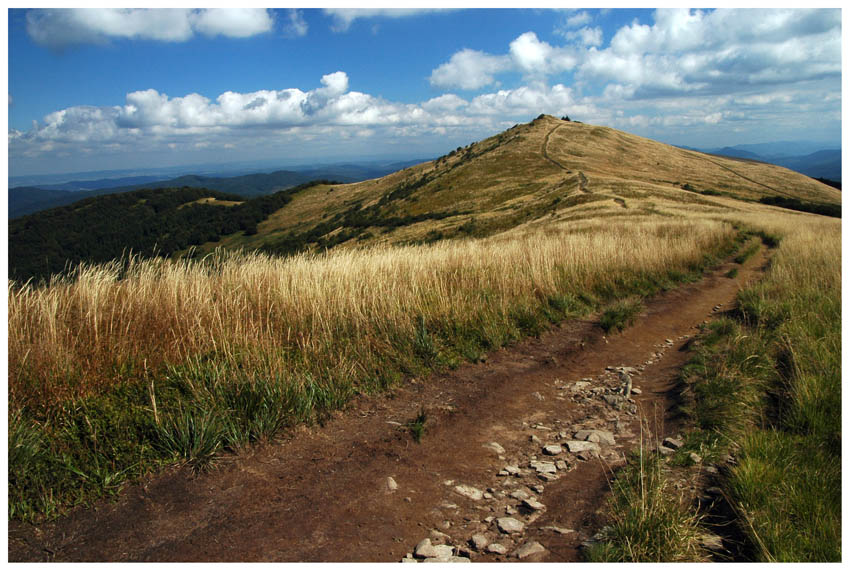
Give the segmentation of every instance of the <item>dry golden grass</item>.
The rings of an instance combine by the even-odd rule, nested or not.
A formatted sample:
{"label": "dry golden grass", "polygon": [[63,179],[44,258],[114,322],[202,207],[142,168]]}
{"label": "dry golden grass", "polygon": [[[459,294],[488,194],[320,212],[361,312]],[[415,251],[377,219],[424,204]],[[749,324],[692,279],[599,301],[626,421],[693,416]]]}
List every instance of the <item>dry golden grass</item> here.
{"label": "dry golden grass", "polygon": [[233,367],[248,366],[279,372],[297,367],[325,377],[331,371],[351,371],[351,379],[368,376],[368,369],[416,336],[417,317],[422,316],[430,331],[475,328],[477,323],[498,322],[502,328],[515,308],[537,306],[549,296],[582,295],[608,284],[650,278],[662,280],[672,271],[685,272],[734,234],[729,224],[713,221],[671,221],[634,218],[620,223],[592,222],[569,226],[522,230],[487,240],[448,241],[429,246],[351,250],[281,259],[261,255],[220,252],[199,262],[136,259],[80,268],[76,277],[44,288],[9,288],[9,395],[13,407],[26,403],[45,404],[104,390],[120,381],[138,379],[145,371],[204,355]]}
{"label": "dry golden grass", "polygon": [[[239,233],[198,248],[204,254],[217,247],[255,249],[290,232],[303,233],[358,204],[368,208],[399,187],[428,179],[408,196],[383,206],[383,216],[409,216],[438,213],[459,213],[443,220],[429,220],[393,228],[372,228],[371,233],[343,243],[342,247],[417,242],[438,231],[447,238],[459,235],[458,228],[474,218],[480,230],[475,236],[489,235],[537,220],[541,224],[600,216],[655,215],[677,209],[677,204],[702,213],[735,212],[748,206],[735,198],[755,201],[764,196],[792,196],[812,202],[840,203],[840,192],[803,175],[773,165],[716,157],[682,149],[612,129],[543,116],[528,124],[519,125],[445,156],[380,178],[353,184],[313,187],[296,194],[291,202],[259,225],[257,235],[245,236]],[[728,196],[705,196],[705,192],[721,192]],[[582,175],[588,184],[580,185]]]}

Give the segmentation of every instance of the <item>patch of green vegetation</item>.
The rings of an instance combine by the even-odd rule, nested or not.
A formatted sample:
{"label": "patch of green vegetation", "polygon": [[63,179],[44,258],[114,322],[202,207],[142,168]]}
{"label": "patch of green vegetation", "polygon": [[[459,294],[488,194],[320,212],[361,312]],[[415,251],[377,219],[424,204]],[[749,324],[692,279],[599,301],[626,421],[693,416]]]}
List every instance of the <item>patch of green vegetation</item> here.
{"label": "patch of green vegetation", "polygon": [[[682,391],[684,410],[698,428],[695,439],[702,439],[713,454],[732,449],[738,461],[721,483],[737,515],[737,528],[748,538],[750,551],[760,561],[839,561],[841,557],[841,336],[840,285],[825,278],[829,260],[813,259],[780,262],[784,267],[760,284],[740,292],[736,315],[713,322],[706,331],[691,362],[684,368]],[[814,268],[821,270],[822,277],[813,277]]]}
{"label": "patch of green vegetation", "polygon": [[420,443],[425,431],[425,426],[427,419],[427,415],[424,408],[420,408],[420,410],[416,417],[407,422],[404,426],[409,432],[415,442]]}
{"label": "patch of green vegetation", "polygon": [[632,325],[644,307],[641,301],[636,299],[618,301],[606,309],[603,313],[600,319],[600,325],[607,334],[614,330],[620,331]]}
{"label": "patch of green vegetation", "polygon": [[758,241],[752,240],[734,259],[734,263],[742,264],[749,259],[759,251],[760,245]]}
{"label": "patch of green vegetation", "polygon": [[733,279],[737,277],[739,272],[738,268],[732,268],[732,269],[728,271],[725,275],[727,277]]}
{"label": "patch of green vegetation", "polygon": [[779,196],[769,196],[759,199],[760,203],[779,207],[797,211],[812,213],[820,215],[841,218],[841,205],[837,204],[819,203],[802,201],[796,198],[790,198]]}
{"label": "patch of green vegetation", "polygon": [[661,457],[646,450],[640,450],[632,455],[626,467],[619,471],[611,485],[612,494],[609,500],[609,524],[604,528],[598,541],[593,543],[585,553],[586,558],[593,562],[670,562],[703,561],[708,558],[698,543],[702,531],[699,525],[701,518],[693,513],[679,495],[674,493],[666,475],[667,470]]}

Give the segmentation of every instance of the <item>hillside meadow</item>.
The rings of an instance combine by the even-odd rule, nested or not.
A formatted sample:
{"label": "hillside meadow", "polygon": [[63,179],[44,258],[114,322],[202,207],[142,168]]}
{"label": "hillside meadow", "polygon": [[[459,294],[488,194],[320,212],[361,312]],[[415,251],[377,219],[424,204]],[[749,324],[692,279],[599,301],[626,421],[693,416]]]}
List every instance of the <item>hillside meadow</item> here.
{"label": "hillside meadow", "polygon": [[344,250],[280,258],[254,253],[219,252],[198,261],[124,259],[107,264],[81,265],[72,277],[56,278],[48,287],[12,286],[9,290],[9,361],[10,449],[14,452],[10,478],[10,516],[23,518],[48,513],[107,492],[163,463],[185,460],[202,467],[219,451],[272,436],[280,429],[343,405],[353,394],[384,389],[403,378],[469,360],[563,319],[600,311],[618,300],[645,296],[700,275],[705,268],[734,249],[739,233],[728,222],[705,220],[670,220],[635,217],[614,222],[592,222],[483,240],[444,241],[432,245]]}

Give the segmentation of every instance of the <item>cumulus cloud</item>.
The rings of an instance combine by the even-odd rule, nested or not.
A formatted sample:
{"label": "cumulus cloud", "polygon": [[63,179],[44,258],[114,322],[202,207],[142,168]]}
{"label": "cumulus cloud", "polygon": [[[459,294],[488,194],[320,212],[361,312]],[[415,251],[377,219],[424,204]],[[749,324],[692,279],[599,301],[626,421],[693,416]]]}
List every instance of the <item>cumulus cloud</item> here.
{"label": "cumulus cloud", "polygon": [[511,59],[517,68],[525,73],[535,75],[549,75],[571,69],[576,65],[577,60],[574,54],[568,49],[554,47],[546,42],[540,41],[534,32],[526,32],[511,42],[509,47]]}
{"label": "cumulus cloud", "polygon": [[[499,74],[512,71],[524,74],[528,79],[541,80],[572,70],[582,83],[600,85],[605,97],[653,98],[678,93],[719,93],[747,90],[754,85],[773,85],[841,76],[841,19],[839,10],[719,10],[659,9],[654,12],[652,25],[635,21],[616,30],[607,47],[603,47],[603,33],[599,27],[562,30],[560,34],[570,42],[560,47],[540,40],[534,32],[526,32],[510,42],[506,56],[466,49],[456,53],[432,72],[431,83],[436,86],[474,89],[497,83]],[[579,12],[567,19],[568,26],[576,27],[591,20],[587,12]]]}
{"label": "cumulus cloud", "polygon": [[323,75],[317,88],[305,91],[295,88],[246,92],[226,91],[213,100],[196,93],[173,97],[153,89],[127,93],[124,104],[102,107],[76,106],[51,113],[27,131],[9,131],[9,150],[12,157],[33,157],[56,152],[91,153],[98,149],[123,150],[152,148],[169,149],[221,148],[273,141],[316,141],[332,135],[336,139],[400,138],[479,134],[484,135],[544,112],[556,114],[592,109],[575,97],[571,89],[559,84],[549,88],[543,85],[525,86],[481,95],[469,100],[454,94],[444,94],[418,104],[392,102],[370,94],[349,90],[349,77],[344,71]]}
{"label": "cumulus cloud", "polygon": [[[658,10],[649,25],[635,21],[619,28],[605,46],[599,30],[576,22],[564,44],[549,43],[530,31],[518,36],[497,54],[463,48],[431,72],[430,85],[444,89],[491,90],[468,97],[446,92],[419,103],[398,103],[367,92],[351,91],[348,74],[340,70],[322,76],[313,89],[273,88],[250,92],[227,91],[212,99],[196,93],[170,95],[151,89],[128,93],[121,104],[101,107],[77,106],[53,112],[27,130],[9,131],[9,158],[49,156],[70,153],[150,149],[277,149],[284,145],[330,145],[326,140],[400,145],[425,137],[470,140],[544,113],[564,115],[667,139],[679,133],[686,142],[700,132],[759,131],[766,124],[786,131],[777,138],[798,132],[804,116],[810,129],[816,122],[821,132],[833,132],[840,119],[841,23],[839,10],[712,11]],[[179,37],[179,27],[162,26],[162,36]],[[503,75],[511,73],[524,81],[502,86]],[[216,33],[212,23],[202,32],[187,18],[193,33]],[[294,23],[300,15],[293,11],[284,14]]]}
{"label": "cumulus cloud", "polygon": [[223,35],[229,37],[243,38],[271,31],[273,24],[273,20],[269,12],[265,9],[245,8],[216,8],[191,11],[189,17],[193,29],[202,34],[209,36]]}
{"label": "cumulus cloud", "polygon": [[267,10],[250,8],[232,9],[134,9],[112,8],[63,8],[59,9],[35,9],[27,11],[27,32],[35,42],[53,48],[62,48],[73,45],[91,43],[104,43],[112,39],[137,39],[176,42],[188,41],[196,33],[212,36],[220,35],[239,38],[252,36],[270,31],[274,21]]}
{"label": "cumulus cloud", "polygon": [[449,61],[441,65],[433,71],[430,77],[430,84],[441,87],[457,87],[471,90],[480,88],[495,83],[494,75],[512,68],[510,58],[503,56],[493,56],[480,51],[465,49],[453,54]]}
{"label": "cumulus cloud", "polygon": [[496,83],[495,75],[510,71],[517,71],[534,79],[539,79],[547,75],[571,69],[576,65],[577,60],[571,49],[554,47],[548,43],[540,40],[534,32],[525,32],[509,44],[509,53],[505,55],[494,55],[472,49],[464,49],[452,55],[449,61],[442,64],[432,71],[430,81],[433,86],[449,88],[454,87],[467,90],[474,90]]}
{"label": "cumulus cloud", "polygon": [[394,9],[386,9],[382,8],[370,9],[344,8],[334,8],[330,9],[324,9],[324,13],[333,19],[332,30],[336,32],[346,32],[356,19],[389,18],[397,19],[416,16],[430,12],[445,12],[445,9],[400,8]]}
{"label": "cumulus cloud", "polygon": [[765,85],[803,81],[840,75],[841,31],[839,10],[720,10],[705,12],[695,9],[656,10],[652,26],[635,22],[618,30],[605,50],[588,50],[579,69],[579,76],[587,79],[608,80],[630,86],[634,97],[674,91],[682,92],[699,91],[729,92],[760,84]]}

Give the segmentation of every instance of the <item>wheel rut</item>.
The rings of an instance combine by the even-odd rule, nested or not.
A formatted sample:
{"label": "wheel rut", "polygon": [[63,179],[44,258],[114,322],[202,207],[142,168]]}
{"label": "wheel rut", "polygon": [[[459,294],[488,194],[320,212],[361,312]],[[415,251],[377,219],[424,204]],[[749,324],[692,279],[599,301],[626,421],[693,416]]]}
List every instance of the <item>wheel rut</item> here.
{"label": "wheel rut", "polygon": [[[766,259],[764,251],[740,268],[737,280],[723,276],[735,264],[725,263],[699,282],[668,291],[648,301],[639,321],[621,334],[606,336],[593,320],[572,321],[490,355],[483,363],[463,365],[454,371],[411,380],[384,396],[360,396],[320,426],[296,428],[276,442],[221,461],[214,471],[197,475],[178,467],[126,489],[116,502],[105,501],[40,526],[9,522],[9,561],[400,561],[423,539],[454,546],[454,552],[479,561],[512,561],[518,547],[534,540],[546,548],[529,560],[577,561],[580,543],[599,529],[598,513],[608,489],[608,475],[637,443],[639,415],[658,418],[656,431],[665,434],[676,429],[669,393],[687,356],[686,343],[711,315],[732,305],[740,285],[760,276]],[[541,446],[573,440],[576,428],[612,432],[616,445],[604,446],[599,457],[565,453],[548,457]],[[619,382],[619,366],[634,367],[633,382],[642,392],[620,409],[603,400]],[[467,543],[475,533],[505,548],[506,555],[474,549]],[[425,434],[417,444],[404,425],[425,410]],[[512,517],[523,524],[522,533],[504,534],[497,528],[502,517]],[[539,462],[565,462],[550,478],[531,466],[532,456]],[[475,487],[484,496],[474,500],[459,492],[457,486]],[[546,507],[529,511],[518,498],[524,494]],[[505,466],[518,467],[517,475],[505,475]],[[496,441],[503,451],[484,446]]]}

